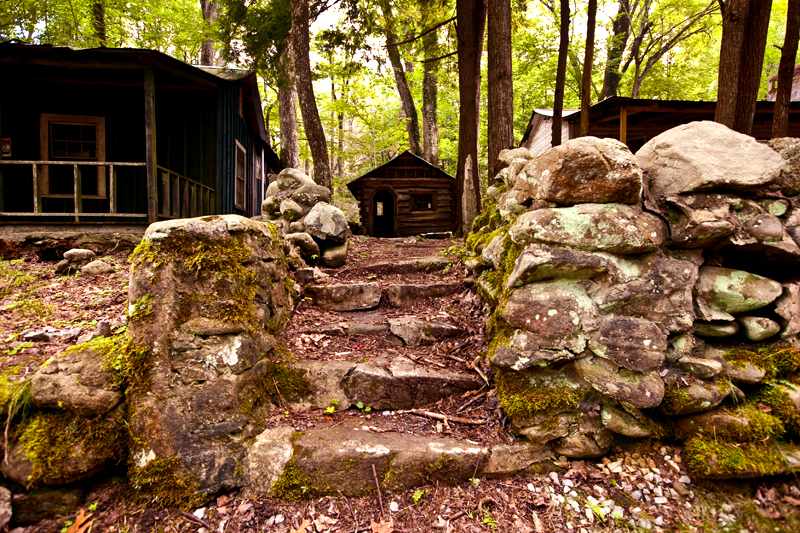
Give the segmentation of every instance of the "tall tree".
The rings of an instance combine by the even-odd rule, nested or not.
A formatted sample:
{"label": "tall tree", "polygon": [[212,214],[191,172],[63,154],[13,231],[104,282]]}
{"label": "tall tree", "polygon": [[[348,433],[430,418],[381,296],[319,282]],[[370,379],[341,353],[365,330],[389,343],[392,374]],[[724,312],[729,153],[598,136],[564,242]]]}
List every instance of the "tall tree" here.
{"label": "tall tree", "polygon": [[281,164],[286,168],[298,168],[300,152],[297,111],[297,93],[295,81],[294,61],[291,46],[291,41],[287,40],[283,50],[279,57],[279,66],[277,79],[280,133],[280,154]]}
{"label": "tall tree", "polygon": [[772,137],[774,138],[787,136],[789,112],[789,106],[791,95],[795,64],[800,36],[800,0],[788,0],[787,11],[786,31],[782,48],[778,74],[777,89],[773,122]]}
{"label": "tall tree", "polygon": [[587,32],[582,76],[581,79],[581,109],[580,136],[589,136],[591,101],[591,81],[594,57],[594,50],[595,28],[597,5],[597,0],[589,0],[587,17]]}
{"label": "tall tree", "polygon": [[631,23],[630,11],[631,11],[629,0],[619,0],[618,13],[612,20],[612,35],[608,42],[608,51],[604,74],[604,78],[603,85],[599,99],[602,100],[617,95],[619,86],[623,73],[621,70],[623,55],[630,35]]}
{"label": "tall tree", "polygon": [[202,16],[206,24],[206,33],[201,46],[201,53],[200,64],[205,65],[214,66],[216,63],[215,41],[210,37],[209,28],[216,22],[219,15],[219,4],[217,0],[200,0]]}
{"label": "tall tree", "polygon": [[487,65],[488,85],[488,174],[490,183],[500,170],[497,165],[500,151],[512,147],[513,143],[513,97],[511,39],[511,0],[488,0],[488,61]]}
{"label": "tall tree", "polygon": [[106,47],[107,42],[105,14],[105,7],[102,1],[95,1],[92,6],[93,26],[98,46],[102,47]]}
{"label": "tall tree", "polygon": [[719,66],[717,103],[714,120],[746,135],[751,132],[761,74],[771,7],[771,0],[719,0],[723,22],[723,28]]}
{"label": "tall tree", "polygon": [[292,27],[291,32],[292,47],[295,70],[295,76],[299,102],[308,144],[313,158],[314,166],[314,181],[318,184],[331,189],[331,172],[324,129],[319,114],[313,88],[310,63],[309,9],[308,0],[291,0]]}
{"label": "tall tree", "polygon": [[560,34],[555,93],[554,98],[552,129],[552,146],[557,146],[561,144],[562,140],[562,117],[567,58],[568,53],[569,41],[570,13],[569,0],[560,0]]}
{"label": "tall tree", "polygon": [[406,121],[410,151],[418,155],[423,154],[420,140],[418,116],[403,65],[394,28],[394,19],[392,14],[390,0],[382,0],[381,7],[384,18],[387,51],[391,64]]}
{"label": "tall tree", "polygon": [[423,158],[434,165],[438,165],[439,159],[438,93],[438,60],[439,42],[437,29],[443,24],[437,22],[445,3],[439,0],[420,0],[420,7],[423,27],[429,28],[422,33],[423,65],[422,107],[423,153]]}
{"label": "tall tree", "polygon": [[465,171],[468,158],[471,162],[472,172],[470,172],[474,190],[475,206],[481,206],[481,196],[480,177],[477,171],[480,115],[481,60],[486,20],[487,6],[485,0],[456,0],[458,47],[459,115],[458,156],[455,193],[458,206],[454,228],[463,230],[464,235],[472,228],[463,227],[462,211]]}

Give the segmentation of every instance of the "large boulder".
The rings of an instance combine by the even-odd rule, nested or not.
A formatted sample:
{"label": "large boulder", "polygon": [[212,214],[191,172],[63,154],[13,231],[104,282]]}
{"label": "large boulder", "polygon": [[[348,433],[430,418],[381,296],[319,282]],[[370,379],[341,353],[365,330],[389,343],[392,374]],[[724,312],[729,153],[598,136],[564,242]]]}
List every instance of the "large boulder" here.
{"label": "large boulder", "polygon": [[668,235],[666,227],[659,217],[643,211],[641,207],[622,204],[581,204],[573,207],[540,209],[522,214],[509,230],[512,240],[518,245],[526,246],[535,243],[569,246],[589,251],[601,251],[626,255],[638,254],[655,251],[666,239]]}
{"label": "large boulder", "polygon": [[589,357],[575,361],[575,366],[581,377],[591,384],[595,390],[616,400],[621,403],[628,404],[638,408],[651,408],[659,405],[664,395],[664,383],[656,371],[644,374],[621,368],[610,360],[600,357]]}
{"label": "large boulder", "polygon": [[330,241],[336,243],[344,243],[346,239],[349,227],[345,214],[338,208],[325,202],[320,202],[315,205],[305,217],[304,222],[307,233],[316,238],[323,241]]}
{"label": "large boulder", "polygon": [[633,204],[640,200],[642,185],[642,173],[626,145],[614,139],[604,139],[588,136],[569,140],[537,156],[527,163],[517,177],[514,188],[522,191],[532,200],[543,200],[566,206],[584,203],[600,203],[615,202]]}
{"label": "large boulder", "polygon": [[130,336],[139,344],[152,347],[152,352],[138,364],[138,383],[128,391],[133,441],[132,479],[147,479],[168,469],[200,493],[210,494],[242,486],[243,478],[238,473],[245,450],[241,444],[259,433],[261,419],[271,407],[269,392],[276,382],[285,396],[302,384],[301,376],[279,371],[280,359],[271,351],[294,306],[294,296],[288,276],[287,263],[277,231],[271,225],[234,215],[225,215],[152,223],[132,258],[129,302],[134,308],[146,301],[148,310],[129,322]]}
{"label": "large boulder", "polygon": [[659,198],[712,189],[719,189],[736,192],[754,191],[774,183],[779,178],[785,163],[782,157],[771,148],[758,142],[755,138],[736,132],[721,124],[709,121],[699,121],[675,127],[651,139],[636,154],[636,161],[649,177],[649,190],[653,197]]}
{"label": "large boulder", "polygon": [[781,155],[786,162],[785,166],[778,181],[779,189],[785,196],[794,196],[800,194],[800,138],[782,137],[769,140],[766,144]]}

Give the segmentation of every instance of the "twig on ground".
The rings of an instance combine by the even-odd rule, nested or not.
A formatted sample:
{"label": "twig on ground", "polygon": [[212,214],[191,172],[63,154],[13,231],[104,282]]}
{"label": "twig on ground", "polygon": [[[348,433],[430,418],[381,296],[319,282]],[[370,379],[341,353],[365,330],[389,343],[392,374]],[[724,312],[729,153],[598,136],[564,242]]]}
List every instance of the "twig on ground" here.
{"label": "twig on ground", "polygon": [[411,409],[409,410],[397,411],[398,414],[412,414],[430,418],[447,422],[456,422],[471,425],[484,425],[488,421],[484,419],[473,419],[446,415],[423,410],[417,409]]}
{"label": "twig on ground", "polygon": [[273,383],[281,403],[281,407],[285,408],[286,406],[285,402],[281,394],[276,382],[274,378],[272,378]]}
{"label": "twig on ground", "polygon": [[462,358],[452,355],[445,353],[441,353],[440,356],[449,359],[463,364],[467,364],[469,362],[468,361]]}
{"label": "twig on ground", "polygon": [[446,517],[447,520],[452,521],[453,521],[466,515],[467,513],[468,512],[461,510],[463,511],[459,511],[448,517]]}
{"label": "twig on ground", "polygon": [[478,355],[468,367],[475,370],[484,381],[486,386],[490,386],[489,380],[480,368],[479,363],[482,356]]}
{"label": "twig on ground", "polygon": [[200,525],[211,531],[215,529],[213,526],[206,521],[190,513],[181,510],[179,511],[180,515],[187,519]]}
{"label": "twig on ground", "polygon": [[475,403],[482,398],[485,393],[480,393],[463,405],[457,410],[457,412],[461,412],[471,405]]}
{"label": "twig on ground", "polygon": [[377,476],[376,469],[374,464],[372,464],[372,469],[373,475],[377,490],[380,509],[381,511],[381,517],[383,520],[384,516],[384,507],[383,509],[381,490]]}
{"label": "twig on ground", "polygon": [[355,513],[346,497],[342,494],[340,490],[337,489],[337,491],[343,500],[345,504],[350,510],[354,520],[354,531],[359,531],[359,527],[357,518]]}

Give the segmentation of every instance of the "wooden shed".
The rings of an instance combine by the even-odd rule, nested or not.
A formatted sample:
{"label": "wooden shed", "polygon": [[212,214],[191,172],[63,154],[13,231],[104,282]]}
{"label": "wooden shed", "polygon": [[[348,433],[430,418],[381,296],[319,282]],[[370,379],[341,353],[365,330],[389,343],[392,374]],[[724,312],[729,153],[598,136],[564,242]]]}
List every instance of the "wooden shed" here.
{"label": "wooden shed", "polygon": [[454,200],[455,178],[407,150],[392,159],[346,185],[358,201],[363,231],[370,236],[381,237],[402,237],[430,233],[452,231],[457,204]]}
{"label": "wooden shed", "polygon": [[0,220],[4,224],[143,224],[165,219],[220,214],[259,215],[268,173],[280,171],[280,162],[268,144],[255,73],[245,70],[194,67],[157,51],[113,48],[80,49],[6,42],[0,45],[0,69],[3,79],[0,89],[0,137],[3,143],[0,158]]}
{"label": "wooden shed", "polygon": [[[623,142],[634,152],[654,137],[667,130],[689,122],[714,119],[716,102],[671,100],[637,99],[622,97],[612,97],[591,106],[589,135],[604,138],[614,138]],[[535,108],[520,145],[529,149],[535,155],[550,148],[552,136],[552,110]],[[752,135],[758,139],[770,139],[775,102],[759,101],[756,107]],[[566,109],[563,114],[562,131],[562,142],[579,136],[580,126],[580,111]],[[792,102],[790,107],[788,136],[800,137],[800,102]]]}

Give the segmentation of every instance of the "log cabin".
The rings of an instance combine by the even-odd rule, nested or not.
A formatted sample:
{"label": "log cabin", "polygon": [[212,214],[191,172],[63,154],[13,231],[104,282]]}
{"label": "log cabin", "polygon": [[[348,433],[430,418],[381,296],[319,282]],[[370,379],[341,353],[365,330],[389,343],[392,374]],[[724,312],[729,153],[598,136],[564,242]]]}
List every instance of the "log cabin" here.
{"label": "log cabin", "polygon": [[[626,144],[634,153],[649,140],[671,128],[694,121],[714,119],[716,103],[703,101],[659,100],[612,97],[591,106],[589,135],[604,138],[614,138]],[[534,109],[520,145],[530,150],[534,156],[552,147],[552,109]],[[775,102],[758,101],[756,109],[752,135],[758,139],[770,139]],[[578,137],[580,130],[580,110],[563,110],[562,141]],[[800,137],[800,102],[792,102],[790,106],[789,137]]]}
{"label": "log cabin", "polygon": [[220,214],[240,214],[246,216],[258,215],[270,173],[280,172],[280,162],[268,143],[255,73],[246,70],[192,66],[155,50],[101,48],[85,49],[5,42],[0,44],[0,68],[4,77],[0,89],[0,137],[3,143],[0,158],[0,224],[7,225],[145,224],[165,219]]}
{"label": "log cabin", "polygon": [[376,237],[402,237],[430,233],[448,232],[453,229],[457,204],[454,200],[455,178],[409,151],[404,152],[346,185],[358,201],[363,233]]}

